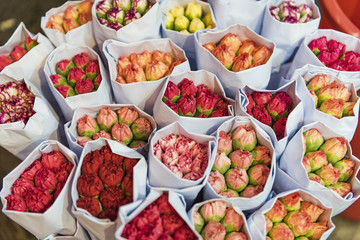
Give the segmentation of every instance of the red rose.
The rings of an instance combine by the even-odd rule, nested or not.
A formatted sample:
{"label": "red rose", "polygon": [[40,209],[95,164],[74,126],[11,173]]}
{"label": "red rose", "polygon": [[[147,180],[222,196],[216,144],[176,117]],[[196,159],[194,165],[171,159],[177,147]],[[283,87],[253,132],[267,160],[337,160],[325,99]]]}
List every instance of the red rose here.
{"label": "red rose", "polygon": [[26,212],[27,210],[27,208],[25,200],[19,195],[15,193],[9,195],[5,198],[7,201],[7,210],[13,210],[22,212]]}
{"label": "red rose", "polygon": [[112,162],[105,162],[105,164],[104,164],[99,167],[99,171],[98,173],[100,178],[104,184],[105,185],[107,186],[111,186],[120,184],[125,174],[125,173],[121,166]]}
{"label": "red rose", "polygon": [[124,192],[127,196],[132,196],[133,192],[133,179],[132,174],[127,174],[123,179],[122,184],[121,182],[121,187]]}
{"label": "red rose", "polygon": [[35,186],[42,189],[47,190],[51,192],[54,190],[55,190],[57,182],[56,176],[54,172],[47,168],[43,168],[39,170],[38,170],[35,175],[34,178]]}
{"label": "red rose", "polygon": [[122,198],[123,200],[125,196],[123,192],[119,187],[115,186],[111,186],[107,188],[100,193],[99,199],[102,205],[105,209],[111,208],[115,208],[117,209],[120,205]]}
{"label": "red rose", "polygon": [[35,173],[40,169],[44,167],[43,166],[40,161],[40,159],[36,159],[30,166],[25,169],[21,175],[21,178],[24,178],[33,181]]}
{"label": "red rose", "polygon": [[43,213],[44,212],[51,206],[53,202],[53,198],[51,194],[46,190],[42,191],[35,187],[28,187],[25,192],[25,199],[28,210],[31,212]]}
{"label": "red rose", "polygon": [[101,206],[99,200],[93,197],[81,197],[83,198],[79,198],[76,203],[77,207],[82,208],[86,210],[92,215],[96,217],[98,216],[101,211]]}
{"label": "red rose", "polygon": [[197,238],[193,231],[191,230],[189,226],[185,225],[181,226],[183,227],[178,228],[175,232],[173,236],[174,238],[174,240],[196,240]]}
{"label": "red rose", "polygon": [[24,193],[27,187],[30,186],[34,186],[33,182],[27,179],[23,178],[18,178],[13,184],[11,188],[12,193],[14,193],[20,195],[22,197],[24,197]]}
{"label": "red rose", "polygon": [[81,172],[84,174],[97,174],[99,168],[103,163],[104,159],[104,155],[102,153],[101,155],[99,151],[92,151],[94,152],[89,152],[84,158],[81,168]]}
{"label": "red rose", "polygon": [[77,185],[77,189],[80,196],[93,197],[99,195],[100,193],[103,189],[103,183],[100,179],[96,174],[83,174],[78,178]]}
{"label": "red rose", "polygon": [[166,232],[168,234],[172,234],[177,231],[177,229],[185,224],[184,220],[181,218],[177,212],[174,211],[170,214],[166,214],[161,216],[163,222],[164,232]]}
{"label": "red rose", "polygon": [[126,173],[132,173],[133,171],[134,166],[137,164],[138,160],[139,159],[130,158],[126,158],[125,157],[123,166]]}
{"label": "red rose", "polygon": [[118,215],[118,210],[114,208],[108,208],[110,209],[106,209],[106,210],[101,212],[98,216],[99,218],[104,219],[110,219],[111,221],[115,221]]}
{"label": "red rose", "polygon": [[44,167],[49,169],[55,172],[59,169],[60,169],[61,165],[62,164],[67,162],[67,160],[63,154],[57,151],[53,151],[49,153],[44,153],[41,158],[41,162]]}
{"label": "red rose", "polygon": [[56,173],[55,171],[56,177],[58,182],[66,182],[66,181],[72,170],[74,166],[71,162],[67,161],[67,162],[62,164],[60,168]]}

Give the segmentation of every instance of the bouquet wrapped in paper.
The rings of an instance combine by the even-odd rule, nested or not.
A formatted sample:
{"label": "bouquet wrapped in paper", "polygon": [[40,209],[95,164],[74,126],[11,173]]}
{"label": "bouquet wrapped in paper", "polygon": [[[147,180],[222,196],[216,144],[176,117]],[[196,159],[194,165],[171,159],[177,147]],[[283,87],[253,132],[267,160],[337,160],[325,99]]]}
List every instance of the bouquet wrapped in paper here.
{"label": "bouquet wrapped in paper", "polygon": [[91,239],[89,235],[85,229],[80,225],[78,221],[76,221],[76,230],[74,234],[72,235],[66,235],[58,234],[54,234],[44,239],[45,240],[65,240],[69,239],[76,240],[91,240]]}

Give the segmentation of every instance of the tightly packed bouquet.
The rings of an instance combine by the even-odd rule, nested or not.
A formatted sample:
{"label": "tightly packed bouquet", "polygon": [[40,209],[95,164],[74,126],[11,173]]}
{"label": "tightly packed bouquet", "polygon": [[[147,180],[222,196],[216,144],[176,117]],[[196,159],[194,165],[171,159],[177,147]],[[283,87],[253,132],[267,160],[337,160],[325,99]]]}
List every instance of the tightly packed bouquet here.
{"label": "tightly packed bouquet", "polygon": [[308,192],[298,189],[294,189],[289,191],[280,193],[271,199],[249,217],[248,222],[252,234],[255,239],[272,239],[276,240],[299,239],[304,239],[323,240],[328,238],[335,227],[331,219],[332,214],[332,210],[315,196]]}
{"label": "tightly packed bouquet", "polygon": [[280,160],[278,175],[276,182],[276,187],[277,191],[287,190],[293,188],[302,188],[312,193],[329,206],[333,208],[333,214],[336,215],[345,209],[360,197],[360,183],[356,176],[360,166],[360,162],[352,153],[349,143],[340,135],[336,133],[324,124],[319,122],[315,122],[304,126],[298,131],[289,143]]}
{"label": "tightly packed bouquet", "polygon": [[216,136],[217,138],[217,151],[211,172],[207,179],[207,183],[204,190],[204,199],[220,198],[226,199],[243,210],[250,210],[259,206],[265,201],[271,190],[275,175],[275,154],[274,149],[271,143],[268,139],[268,135],[250,119],[245,117],[236,117],[225,122],[218,128]]}
{"label": "tightly packed bouquet", "polygon": [[4,183],[3,188],[0,193],[4,213],[13,220],[22,226],[38,238],[42,239],[52,234],[60,233],[66,235],[74,234],[76,230],[76,224],[75,219],[71,213],[72,202],[70,196],[70,189],[72,180],[77,162],[77,156],[63,145],[56,141],[44,141],[31,152],[27,158],[3,179]]}
{"label": "tightly packed bouquet", "polygon": [[294,1],[283,1],[278,5],[271,5],[272,4],[278,4],[276,3],[270,3],[270,6],[269,11],[272,17],[273,17],[277,20],[282,22],[294,24],[295,23],[303,23],[314,20],[313,11],[314,13],[313,7],[305,3],[299,5]]}
{"label": "tightly packed bouquet", "polygon": [[165,83],[154,105],[154,117],[160,128],[176,121],[180,122],[187,130],[203,134],[210,134],[215,131],[218,126],[233,115],[234,101],[226,96],[219,81],[215,75],[206,71],[201,70],[199,71],[190,71],[175,75],[169,77]]}
{"label": "tightly packed bouquet", "polygon": [[[217,75],[224,88],[226,95],[232,98],[236,98],[237,89],[247,85],[261,89],[266,88],[270,79],[272,60],[273,53],[275,49],[275,44],[257,34],[244,25],[237,24],[229,27],[221,31],[196,32],[195,37],[195,47],[197,59],[197,64],[199,69],[207,70]],[[235,53],[239,51],[240,52],[235,59]],[[215,48],[214,43],[221,43]],[[234,70],[230,70],[234,63]],[[213,49],[211,53],[208,49]],[[212,42],[213,44],[204,45]],[[257,48],[254,46],[262,46]]]}
{"label": "tightly packed bouquet", "polygon": [[188,214],[191,221],[197,232],[201,233],[204,240],[209,239],[246,240],[251,238],[245,216],[240,209],[229,202],[225,200],[208,200],[208,201],[197,203],[192,207]]}
{"label": "tightly packed bouquet", "polygon": [[[156,39],[152,40],[147,40],[128,44],[113,40],[105,40],[103,51],[107,60],[109,68],[111,83],[113,90],[116,103],[122,103],[133,104],[151,114],[152,114],[154,103],[165,80],[164,76],[170,74],[174,74],[190,70],[189,63],[185,55],[184,51],[168,39]],[[125,68],[125,64],[129,66]],[[148,62],[150,63],[145,67]],[[159,79],[156,81],[152,80]]]}
{"label": "tightly packed bouquet", "polygon": [[146,194],[146,181],[147,165],[144,157],[135,151],[129,149],[117,142],[105,139],[98,139],[98,140],[87,143],[82,153],[78,167],[75,173],[71,193],[75,208],[73,213],[84,228],[92,235],[99,239],[113,239],[115,231],[115,221],[118,216],[118,209],[130,203],[144,198]]}
{"label": "tightly packed bouquet", "polygon": [[57,47],[63,43],[68,43],[76,45],[84,45],[93,48],[96,44],[94,39],[92,25],[93,15],[92,17],[93,0],[85,0],[83,1],[68,1],[59,7],[53,8],[46,12],[44,16],[41,17],[41,21],[40,25],[42,29],[47,36],[53,44]]}

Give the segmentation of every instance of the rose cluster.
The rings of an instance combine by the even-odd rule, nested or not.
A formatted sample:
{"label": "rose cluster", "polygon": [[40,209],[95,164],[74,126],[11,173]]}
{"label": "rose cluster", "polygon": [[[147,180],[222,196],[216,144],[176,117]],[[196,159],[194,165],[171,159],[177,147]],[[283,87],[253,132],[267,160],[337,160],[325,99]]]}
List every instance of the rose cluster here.
{"label": "rose cluster", "polygon": [[19,60],[29,51],[38,44],[38,42],[30,37],[27,37],[24,43],[20,44],[21,45],[16,45],[10,53],[9,55],[0,55],[0,71],[1,71],[7,66],[14,62],[18,61]]}
{"label": "rose cluster", "polygon": [[237,35],[232,33],[227,33],[218,44],[211,42],[204,44],[203,47],[209,51],[229,70],[236,72],[242,71],[250,68],[265,64],[271,56],[272,52],[267,47],[263,45],[257,47],[255,42],[249,39],[247,39],[242,42]]}
{"label": "rose cluster", "polygon": [[185,61],[181,59],[174,60],[172,56],[168,53],[156,50],[151,53],[146,50],[140,54],[132,53],[130,56],[126,57],[123,56],[118,59],[117,72],[117,76],[116,81],[121,84],[149,81],[158,80],[166,76],[170,75],[173,69],[178,65]]}
{"label": "rose cluster", "polygon": [[83,94],[91,92],[97,90],[102,80],[102,75],[101,77],[99,63],[97,59],[91,59],[86,53],[82,52],[74,56],[72,60],[66,59],[61,60],[60,62],[56,63],[56,74],[51,75],[50,78],[54,86],[64,98],[73,96],[79,94]]}
{"label": "rose cluster", "polygon": [[228,134],[223,130],[219,134],[217,154],[208,181],[216,193],[228,198],[242,196],[240,197],[250,198],[262,192],[267,181],[270,171],[271,159],[272,159],[269,147],[256,144],[258,143],[255,130],[249,125],[238,126],[233,132]]}
{"label": "rose cluster", "polygon": [[99,23],[113,29],[117,31],[123,27],[140,18],[144,15],[150,10],[154,3],[149,0],[111,0],[113,1],[101,0],[96,6],[96,13]]}
{"label": "rose cluster", "polygon": [[334,80],[330,85],[330,78],[326,74],[322,74],[314,77],[308,82],[307,87],[308,88],[316,107],[321,111],[337,118],[341,118],[345,116],[354,116],[353,108],[357,102],[350,102],[351,92],[344,84],[338,84]]}
{"label": "rose cluster", "polygon": [[185,10],[183,6],[177,6],[169,10],[166,14],[166,29],[178,31],[185,34],[195,33],[198,30],[206,28],[211,29],[215,27],[215,25],[212,19],[211,12],[204,14],[202,8],[201,4],[194,2],[189,2]]}
{"label": "rose cluster", "polygon": [[341,137],[336,137],[325,140],[321,134],[317,129],[311,129],[303,133],[305,151],[302,163],[308,174],[309,180],[315,181],[324,186],[331,189],[337,193],[342,197],[344,197],[351,192],[352,188],[351,184],[348,181],[354,172],[355,164],[347,155],[347,149],[346,140]]}
{"label": "rose cluster", "polygon": [[80,136],[76,136],[77,143],[85,147],[86,142],[100,138],[113,139],[123,144],[132,148],[137,148],[142,147],[147,144],[148,138],[153,130],[150,122],[145,118],[140,116],[136,109],[127,107],[123,107],[115,111],[114,111],[108,107],[102,107],[99,112],[96,119],[86,114],[81,118],[78,119],[77,124],[77,131]]}
{"label": "rose cluster", "polygon": [[346,51],[346,45],[333,39],[328,41],[326,35],[317,39],[311,41],[308,46],[322,63],[326,66],[333,69],[343,71],[360,71],[360,54],[356,52],[352,51]]}
{"label": "rose cluster", "polygon": [[76,10],[74,7],[70,6],[67,7],[64,12],[63,15],[57,15],[55,14],[51,16],[46,24],[46,28],[53,29],[57,30],[64,34],[92,20],[92,16],[91,11],[93,4],[90,0],[81,1]]}
{"label": "rose cluster", "polygon": [[164,192],[161,196],[149,205],[143,210],[132,220],[126,224],[122,232],[121,237],[131,240],[142,239],[150,239],[167,240],[171,239],[178,240],[193,240],[198,239],[191,229],[171,205],[168,201],[168,194]]}
{"label": "rose cluster", "polygon": [[35,96],[27,87],[23,81],[19,82],[10,82],[0,85],[0,124],[11,123],[11,122],[22,121],[26,124],[30,117],[36,113],[33,109],[34,104]]}
{"label": "rose cluster", "polygon": [[298,6],[295,5],[297,4],[293,1],[284,1],[278,6],[271,6],[269,9],[271,15],[277,20],[282,22],[291,23],[304,23],[312,20],[313,18],[313,12],[312,8],[308,5],[306,4],[302,4]]}
{"label": "rose cluster", "polygon": [[212,117],[216,117],[229,116],[228,104],[224,98],[218,95],[211,90],[203,84],[196,86],[193,81],[185,78],[177,85],[171,81],[169,81],[162,100],[165,104],[175,112],[181,116],[204,118]]}
{"label": "rose cluster", "polygon": [[133,201],[133,167],[137,164],[138,159],[129,158],[119,155],[113,153],[108,145],[107,145],[98,150],[92,151],[85,155],[81,168],[81,175],[77,181],[77,189],[80,197],[76,203],[77,207],[85,209],[92,215],[99,218],[109,218],[112,222],[117,218],[118,210],[120,206],[127,204]]}
{"label": "rose cluster", "polygon": [[308,201],[304,201],[299,194],[300,193],[295,192],[280,198],[276,201],[272,209],[264,214],[266,222],[266,227],[267,239],[278,240],[291,240],[295,238],[298,239],[306,239],[319,240],[323,234],[328,230],[328,220],[318,221],[325,210],[315,204]]}
{"label": "rose cluster", "polygon": [[232,207],[228,207],[226,203],[222,201],[213,201],[205,203],[201,208],[200,211],[195,211],[192,213],[192,217],[196,231],[201,233],[203,239],[206,240],[216,239],[237,240],[247,240],[247,236],[241,231],[244,221],[243,217]]}
{"label": "rose cluster", "polygon": [[51,152],[42,154],[41,158],[37,159],[21,173],[20,177],[14,182],[11,188],[12,194],[6,197],[7,203],[7,210],[12,210],[24,212],[28,212],[43,213],[50,207],[59,195],[65,184],[74,166],[70,161],[68,161],[64,155],[58,151],[55,150]]}
{"label": "rose cluster", "polygon": [[208,165],[208,146],[204,144],[198,143],[194,140],[188,137],[181,135],[172,134],[159,139],[157,143],[153,146],[154,148],[154,153],[155,157],[164,163],[166,167],[170,169],[177,177],[184,179],[195,181],[199,179],[203,176]]}
{"label": "rose cluster", "polygon": [[289,114],[293,108],[293,103],[292,99],[286,92],[282,91],[276,93],[272,95],[270,92],[260,92],[254,91],[252,94],[246,93],[249,103],[246,107],[247,109],[247,113],[252,116],[259,121],[266,125],[270,126],[274,131],[278,140],[282,139],[285,133],[287,118]]}

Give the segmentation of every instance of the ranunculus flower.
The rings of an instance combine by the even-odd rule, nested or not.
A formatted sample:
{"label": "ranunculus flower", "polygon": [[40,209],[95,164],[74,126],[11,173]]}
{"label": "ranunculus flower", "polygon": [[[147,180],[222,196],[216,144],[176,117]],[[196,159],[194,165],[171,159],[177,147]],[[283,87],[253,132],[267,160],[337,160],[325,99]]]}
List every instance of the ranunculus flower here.
{"label": "ranunculus flower", "polygon": [[225,239],[226,232],[225,228],[222,224],[218,222],[210,221],[203,229],[201,233],[201,237],[202,236],[204,240],[220,240]]}
{"label": "ranunculus flower", "polygon": [[11,52],[10,55],[14,62],[19,60],[26,54],[26,50],[23,47],[16,45]]}
{"label": "ranunculus flower", "polygon": [[296,237],[300,236],[305,235],[309,232],[312,226],[311,217],[308,213],[300,211],[292,211],[294,212],[289,212],[287,216],[285,217],[284,222],[287,223],[290,228],[293,232]]}
{"label": "ranunculus flower", "polygon": [[308,47],[309,47],[311,51],[313,51],[316,56],[318,56],[323,50],[327,49],[327,40],[326,36],[322,36],[322,37],[313,40],[309,43]]}
{"label": "ranunculus flower", "polygon": [[268,60],[270,57],[272,53],[266,46],[262,45],[262,46],[257,47],[253,50],[252,57],[253,64],[265,64]]}
{"label": "ranunculus flower", "polygon": [[27,206],[25,201],[23,197],[22,197],[16,193],[12,193],[14,194],[11,194],[6,197],[5,198],[7,202],[7,206],[6,209],[8,210],[12,210],[22,212],[26,212],[27,210]]}
{"label": "ranunculus flower", "polygon": [[114,124],[118,121],[117,114],[112,110],[108,107],[105,107],[101,108],[97,117],[97,121],[99,125],[100,129],[104,130],[108,132],[109,132]]}
{"label": "ranunculus flower", "polygon": [[103,219],[110,219],[111,221],[115,221],[118,215],[118,210],[115,208],[111,208],[107,209],[101,212],[98,216],[98,218]]}
{"label": "ranunculus flower", "polygon": [[139,116],[138,112],[134,109],[127,107],[121,107],[117,112],[117,113],[119,117],[119,123],[123,123],[129,126],[130,127],[131,125]]}
{"label": "ranunculus flower", "polygon": [[193,211],[192,215],[192,219],[194,224],[195,230],[200,233],[204,225],[204,220],[200,213],[196,211]]}
{"label": "ranunculus flower", "polygon": [[47,168],[43,168],[39,170],[38,170],[34,176],[34,178],[35,186],[39,188],[39,189],[46,190],[50,192],[52,192],[55,190],[57,182],[57,180],[56,176],[54,172]]}
{"label": "ranunculus flower", "polygon": [[317,175],[313,173],[309,173],[308,176],[309,180],[317,182],[322,185],[324,186],[324,182],[323,182],[322,178]]}
{"label": "ranunculus flower", "polygon": [[254,129],[249,125],[244,125],[236,128],[234,132],[232,134],[232,138],[233,150],[236,150],[241,149],[245,151],[252,151],[255,147],[257,143],[256,133]]}
{"label": "ranunculus flower", "polygon": [[226,235],[226,240],[246,240],[248,239],[246,235],[244,233],[240,232],[232,232]]}
{"label": "ranunculus flower", "polygon": [[352,191],[352,187],[351,184],[344,182],[338,182],[335,184],[330,186],[330,190],[331,189],[337,193],[342,197],[344,198]]}
{"label": "ranunculus flower", "polygon": [[248,151],[243,151],[242,148],[231,153],[229,156],[231,160],[231,167],[233,168],[238,167],[242,168],[246,170],[251,166],[252,160],[252,153]]}
{"label": "ranunculus flower", "polygon": [[272,229],[268,233],[272,240],[293,240],[294,238],[294,234],[286,223],[275,223]]}
{"label": "ranunculus flower", "polygon": [[76,54],[73,59],[73,61],[76,67],[78,67],[84,70],[87,64],[89,63],[90,59],[88,55],[84,52],[78,54]]}
{"label": "ranunculus flower", "polygon": [[240,39],[237,35],[232,33],[229,33],[223,37],[219,44],[219,45],[223,44],[231,48],[235,54],[237,53],[242,43],[241,43]]}
{"label": "ranunculus flower", "polygon": [[24,178],[20,177],[14,182],[11,188],[11,192],[18,195],[22,197],[24,197],[24,192],[25,192],[27,187],[35,186],[34,185],[34,184],[31,180]]}
{"label": "ranunculus flower", "polygon": [[283,117],[281,118],[277,121],[274,123],[273,128],[275,133],[277,137],[277,140],[279,140],[283,138],[285,134],[287,119],[287,117]]}
{"label": "ranunculus flower", "polygon": [[77,189],[80,196],[91,197],[93,197],[98,196],[103,189],[103,184],[99,177],[95,174],[83,174],[78,178],[77,185]]}
{"label": "ranunculus flower", "polygon": [[160,61],[156,60],[152,60],[149,64],[146,65],[145,70],[146,79],[149,81],[157,80],[163,78],[168,70],[169,70],[169,67],[164,63]]}
{"label": "ranunculus flower", "polygon": [[315,108],[317,108],[318,104],[318,97],[314,91],[315,90],[310,89],[309,92],[314,102]]}
{"label": "ranunculus flower", "polygon": [[269,165],[271,164],[271,159],[270,150],[268,147],[264,146],[256,146],[252,152],[252,165],[262,164]]}
{"label": "ranunculus flower", "polygon": [[121,123],[120,124],[116,123],[115,123],[112,128],[111,133],[113,139],[124,144],[125,145],[129,145],[133,138],[133,134],[129,126],[125,124]]}
{"label": "ranunculus flower", "polygon": [[249,185],[239,194],[241,197],[250,198],[257,195],[262,192],[264,188],[263,187],[262,185],[252,186],[253,185]]}
{"label": "ranunculus flower", "polygon": [[187,116],[192,117],[195,115],[196,107],[196,100],[194,96],[186,94],[177,101],[179,112],[180,115],[183,116]]}
{"label": "ranunculus flower", "polygon": [[303,134],[306,140],[306,152],[312,152],[318,150],[323,143],[324,143],[324,139],[321,134],[320,131],[314,128],[307,131]]}
{"label": "ranunculus flower", "polygon": [[335,137],[327,140],[325,142],[320,148],[320,150],[322,150],[326,154],[328,162],[334,164],[338,161],[342,159],[346,155],[347,151],[347,147],[345,138],[339,137]]}
{"label": "ranunculus flower", "polygon": [[80,26],[78,22],[74,19],[64,19],[63,26],[65,33],[66,33]]}
{"label": "ranunculus flower", "polygon": [[178,108],[177,104],[172,102],[169,100],[165,102],[164,102],[167,106],[177,114],[178,114]]}
{"label": "ranunculus flower", "polygon": [[203,114],[207,117],[211,114],[217,102],[218,98],[219,97],[210,90],[207,91],[202,91],[198,96],[197,94],[196,103],[196,108],[198,112]]}
{"label": "ranunculus flower", "polygon": [[121,201],[125,196],[120,187],[116,186],[112,186],[105,188],[101,193],[100,192],[99,199],[102,205],[105,209],[110,208],[118,208],[120,205]]}
{"label": "ranunculus flower", "polygon": [[98,138],[112,139],[111,135],[105,131],[104,130],[100,130],[100,131],[99,133],[95,133],[92,138],[94,139],[92,140],[100,139]]}
{"label": "ranunculus flower", "polygon": [[34,176],[38,170],[39,170],[44,167],[43,166],[40,161],[40,159],[36,159],[33,163],[22,172],[20,176],[22,178],[28,179],[28,180],[32,181],[34,180]]}
{"label": "ranunculus flower", "polygon": [[170,67],[173,62],[173,59],[169,53],[162,52],[158,50],[154,50],[156,51],[153,51],[152,55],[152,59],[155,60],[159,61],[163,63],[169,67]]}
{"label": "ranunculus flower", "polygon": [[78,131],[79,135],[84,136],[91,138],[93,135],[95,133],[100,131],[100,128],[98,124],[95,119],[90,116],[86,114],[85,115],[85,116],[81,118],[78,119],[77,124],[77,133]]}
{"label": "ranunculus flower", "polygon": [[231,160],[228,158],[224,152],[217,152],[214,164],[212,168],[213,171],[218,171],[222,174],[223,174],[229,169],[231,164]]}
{"label": "ranunculus flower", "polygon": [[184,78],[178,85],[178,87],[180,91],[181,96],[186,95],[184,94],[194,95],[195,97],[197,90],[197,89],[193,82],[193,81],[190,80],[186,78]]}
{"label": "ranunculus flower", "polygon": [[238,197],[239,197],[239,196],[238,192],[231,189],[227,189],[226,191],[222,192],[221,192],[218,194],[227,198]]}
{"label": "ranunculus flower", "polygon": [[49,169],[55,172],[60,169],[62,164],[67,162],[67,160],[63,154],[60,152],[55,150],[48,153],[44,153],[41,158],[41,162],[44,167]]}
{"label": "ranunculus flower", "polygon": [[212,53],[220,62],[223,65],[228,69],[232,69],[231,68],[235,59],[235,53],[232,49],[232,48],[223,44],[219,45],[212,51]]}
{"label": "ranunculus flower", "polygon": [[35,187],[28,187],[25,192],[25,199],[26,205],[29,211],[31,212],[42,213],[44,212],[52,205],[53,201],[53,196],[46,190],[42,191]]}
{"label": "ranunculus flower", "polygon": [[133,122],[131,126],[131,130],[133,134],[134,139],[136,140],[140,140],[147,141],[153,129],[150,123],[146,118],[140,117]]}
{"label": "ranunculus flower", "polygon": [[266,182],[270,172],[270,168],[265,165],[261,164],[251,167],[248,171],[249,179],[249,183],[252,185],[256,186],[258,185],[262,185],[264,186]]}
{"label": "ranunculus flower", "polygon": [[211,52],[216,48],[216,46],[214,42],[211,42],[201,45],[206,49]]}
{"label": "ranunculus flower", "polygon": [[208,178],[208,181],[209,183],[212,187],[216,193],[218,193],[223,192],[227,190],[225,179],[223,175],[219,172],[218,171],[215,171],[211,172]]}
{"label": "ranunculus flower", "polygon": [[4,55],[0,55],[0,71],[1,71],[7,66],[12,63],[12,59],[8,56]]}
{"label": "ranunculus flower", "polygon": [[245,169],[237,167],[236,168],[230,169],[227,171],[225,175],[226,183],[229,188],[239,192],[241,191],[248,185],[249,179],[248,175]]}
{"label": "ranunculus flower", "polygon": [[159,144],[160,148],[164,151],[169,147],[176,147],[177,139],[177,135],[173,133],[169,135],[159,139]]}
{"label": "ranunculus flower", "polygon": [[64,77],[68,77],[67,76],[71,68],[73,68],[75,66],[73,62],[72,61],[67,59],[64,59],[60,61],[61,62],[56,63],[56,69],[55,67],[56,73],[57,73],[64,76]]}
{"label": "ranunculus flower", "polygon": [[252,55],[251,55],[248,53],[240,53],[234,60],[233,66],[232,67],[232,71],[237,72],[245,70],[249,68],[250,68],[253,63],[253,60]]}
{"label": "ranunculus flower", "polygon": [[139,54],[135,53],[130,54],[129,58],[132,63],[135,63],[142,68],[145,68],[147,64],[151,62],[152,60],[152,55],[149,51],[145,50],[145,51]]}
{"label": "ranunculus flower", "polygon": [[174,147],[167,147],[162,155],[160,161],[161,159],[163,163],[168,166],[173,166],[177,164],[179,158],[179,154],[178,153]]}
{"label": "ranunculus flower", "polygon": [[271,126],[272,124],[272,119],[269,113],[264,106],[255,105],[252,112],[254,118],[266,125]]}
{"label": "ranunculus flower", "polygon": [[342,116],[344,117],[345,116],[354,116],[354,107],[356,103],[357,102],[344,102],[344,108]]}
{"label": "ranunculus flower", "polygon": [[101,211],[101,205],[98,199],[94,197],[82,197],[77,200],[76,205],[77,207],[82,208],[86,210],[92,215],[96,217],[98,216]]}
{"label": "ranunculus flower", "polygon": [[175,84],[171,81],[169,81],[165,90],[164,96],[162,98],[163,102],[170,101],[174,103],[179,99],[180,95],[180,91],[177,85]]}
{"label": "ranunculus flower", "polygon": [[223,217],[225,216],[227,207],[225,202],[221,201],[211,201],[213,202],[208,202],[203,205],[200,210],[200,213],[201,215],[204,219],[206,223],[213,222],[220,222]]}
{"label": "ranunculus flower", "polygon": [[303,212],[307,213],[311,218],[311,222],[316,222],[320,216],[325,210],[318,206],[310,202],[305,201],[301,203],[300,211]]}
{"label": "ranunculus flower", "polygon": [[265,217],[266,215],[272,222],[277,223],[281,222],[285,217],[287,215],[287,211],[285,208],[284,204],[282,203],[278,200],[277,199],[272,209],[265,213]]}
{"label": "ranunculus flower", "polygon": [[86,76],[87,78],[94,79],[99,73],[100,75],[100,68],[99,63],[97,59],[93,59],[89,61],[85,68]]}
{"label": "ranunculus flower", "polygon": [[311,170],[312,172],[317,170],[328,164],[328,162],[326,158],[326,154],[323,151],[319,150],[318,151],[312,152],[307,152],[305,155],[309,161],[310,162]]}
{"label": "ranunculus flower", "polygon": [[38,42],[30,37],[27,37],[25,41],[25,47],[27,51],[28,51],[37,45],[38,45]]}
{"label": "ranunculus flower", "polygon": [[83,94],[93,92],[91,91],[95,88],[94,87],[92,79],[88,78],[84,78],[77,81],[79,82],[76,83],[75,90],[76,94]]}
{"label": "ranunculus flower", "polygon": [[218,149],[216,150],[223,152],[227,155],[231,152],[232,152],[232,135],[231,133],[227,134],[226,133],[225,131],[221,131],[219,134],[218,145]]}
{"label": "ranunculus flower", "polygon": [[67,85],[61,85],[55,89],[59,90],[58,91],[64,98],[73,96],[75,95],[75,91],[74,90],[71,86]]}
{"label": "ranunculus flower", "polygon": [[100,166],[99,169],[98,173],[99,177],[105,186],[112,186],[119,185],[121,182],[125,174],[125,173],[121,165],[110,162],[106,162],[106,163]]}
{"label": "ranunculus flower", "polygon": [[344,159],[340,161],[339,161],[334,164],[334,167],[338,168],[341,174],[338,180],[339,181],[346,182],[352,175],[354,171],[355,166],[355,162],[349,159]]}
{"label": "ranunculus flower", "polygon": [[325,186],[333,185],[333,184],[337,183],[338,180],[341,174],[338,168],[334,168],[331,163],[329,163],[320,169],[315,172],[317,175],[321,177],[323,181]]}
{"label": "ranunculus flower", "polygon": [[310,173],[312,169],[311,168],[310,162],[309,160],[305,155],[302,160],[302,163],[307,173]]}
{"label": "ranunculus flower", "polygon": [[50,77],[51,81],[55,88],[59,87],[61,85],[66,85],[68,84],[66,78],[65,79],[62,75],[58,74],[54,74],[50,75]]}
{"label": "ranunculus flower", "polygon": [[295,211],[299,210],[301,205],[303,201],[299,193],[295,192],[290,194],[289,194],[280,198],[279,197],[279,201],[283,203],[286,210],[290,212],[291,211]]}
{"label": "ranunculus flower", "polygon": [[120,186],[123,191],[125,194],[125,196],[127,196],[131,197],[132,200],[133,190],[133,177],[132,173],[126,175],[125,176],[122,181],[121,186]]}
{"label": "ranunculus flower", "polygon": [[226,212],[225,216],[221,221],[226,230],[226,232],[235,232],[233,231],[239,232],[244,222],[244,220],[242,216],[238,213],[236,212],[234,208],[230,207],[229,206],[226,210]]}

